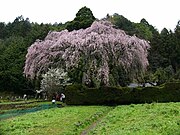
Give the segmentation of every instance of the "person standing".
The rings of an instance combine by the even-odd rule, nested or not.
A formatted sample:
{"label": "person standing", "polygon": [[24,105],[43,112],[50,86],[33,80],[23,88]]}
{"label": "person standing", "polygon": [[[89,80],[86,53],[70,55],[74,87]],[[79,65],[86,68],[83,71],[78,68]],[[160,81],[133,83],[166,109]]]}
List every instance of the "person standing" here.
{"label": "person standing", "polygon": [[65,94],[61,93],[60,100],[60,101],[64,103],[65,101]]}
{"label": "person standing", "polygon": [[23,96],[23,98],[26,102],[27,98],[27,95],[25,94]]}

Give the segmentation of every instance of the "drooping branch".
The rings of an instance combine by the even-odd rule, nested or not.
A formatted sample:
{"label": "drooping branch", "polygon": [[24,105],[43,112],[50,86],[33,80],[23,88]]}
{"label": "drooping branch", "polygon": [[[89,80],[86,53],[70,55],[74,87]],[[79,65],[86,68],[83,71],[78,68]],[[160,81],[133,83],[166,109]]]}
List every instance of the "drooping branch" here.
{"label": "drooping branch", "polygon": [[146,40],[140,39],[135,36],[131,36],[127,35],[124,31],[117,29],[113,28],[113,26],[110,22],[106,21],[95,21],[90,27],[86,29],[82,29],[75,31],[69,32],[66,30],[59,32],[50,32],[44,40],[43,42],[38,40],[28,48],[28,52],[26,56],[26,60],[24,70],[24,74],[28,77],[33,78],[40,75],[44,72],[46,72],[49,67],[61,67],[66,68],[67,71],[78,66],[80,59],[84,61],[86,68],[85,74],[89,77],[91,73],[91,69],[93,66],[94,77],[98,80],[104,81],[103,82],[108,85],[109,81],[110,67],[110,63],[114,66],[120,66],[124,68],[126,72],[131,72],[135,71],[142,72],[145,70],[148,65],[147,54],[147,50],[151,47]]}

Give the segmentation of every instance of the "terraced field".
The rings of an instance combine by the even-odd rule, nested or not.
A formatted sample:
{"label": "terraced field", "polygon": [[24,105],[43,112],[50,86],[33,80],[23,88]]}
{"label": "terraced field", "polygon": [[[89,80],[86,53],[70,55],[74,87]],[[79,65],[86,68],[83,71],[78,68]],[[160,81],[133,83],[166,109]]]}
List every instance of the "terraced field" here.
{"label": "terraced field", "polygon": [[[20,115],[15,117],[12,117],[8,119],[4,119],[0,121],[0,134],[3,135],[83,135],[87,134],[92,135],[126,135],[130,134],[145,135],[180,135],[180,103],[153,103],[151,104],[143,104],[133,105],[135,104],[127,105],[120,105],[115,107],[105,106],[76,106],[56,107],[48,109],[33,111],[35,112]],[[47,102],[44,104],[52,104]],[[11,111],[10,109],[6,112]],[[1,113],[0,116],[4,114]]]}

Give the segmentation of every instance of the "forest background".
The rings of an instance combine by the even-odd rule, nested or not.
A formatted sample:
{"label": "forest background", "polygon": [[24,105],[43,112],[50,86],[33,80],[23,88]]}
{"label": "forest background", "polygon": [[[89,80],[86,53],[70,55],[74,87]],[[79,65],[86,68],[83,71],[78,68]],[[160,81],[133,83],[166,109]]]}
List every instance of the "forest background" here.
{"label": "forest background", "polygon": [[[0,91],[5,91],[19,93],[23,93],[28,90],[40,89],[40,80],[36,79],[32,80],[27,79],[23,74],[25,61],[25,57],[27,53],[27,49],[38,39],[42,40],[45,38],[49,31],[61,31],[65,29],[69,31],[77,30],[82,28],[84,29],[90,26],[96,19],[93,15],[91,9],[84,7],[79,10],[74,19],[63,24],[62,23],[46,24],[39,24],[35,22],[30,22],[30,18],[25,18],[22,16],[17,17],[13,22],[5,23],[0,21]],[[108,15],[102,19],[107,20],[111,22],[116,28],[124,30],[127,34],[131,35],[135,35],[140,38],[149,41],[151,47],[148,53],[148,57],[149,63],[148,69],[145,75],[137,80],[139,82],[157,82],[158,85],[171,81],[178,81],[180,78],[180,20],[177,24],[173,30],[167,30],[165,27],[162,31],[158,31],[153,25],[149,24],[147,20],[143,18],[140,22],[132,22],[125,17],[116,13],[112,15],[106,14]],[[79,83],[78,81],[73,83]]]}

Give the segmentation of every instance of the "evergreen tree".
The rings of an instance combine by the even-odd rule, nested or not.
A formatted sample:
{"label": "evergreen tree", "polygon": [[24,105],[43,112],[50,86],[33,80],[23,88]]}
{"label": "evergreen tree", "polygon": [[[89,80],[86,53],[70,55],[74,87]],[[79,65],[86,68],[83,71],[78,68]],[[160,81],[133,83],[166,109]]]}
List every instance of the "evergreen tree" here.
{"label": "evergreen tree", "polygon": [[85,6],[86,7],[82,7],[78,12],[76,15],[76,16],[73,21],[67,23],[66,29],[70,30],[68,31],[77,30],[82,28],[84,29],[91,26],[92,23],[94,22],[95,18],[91,10]]}

